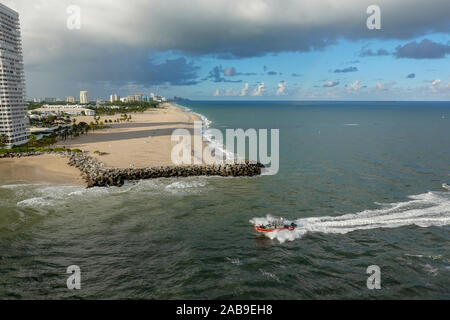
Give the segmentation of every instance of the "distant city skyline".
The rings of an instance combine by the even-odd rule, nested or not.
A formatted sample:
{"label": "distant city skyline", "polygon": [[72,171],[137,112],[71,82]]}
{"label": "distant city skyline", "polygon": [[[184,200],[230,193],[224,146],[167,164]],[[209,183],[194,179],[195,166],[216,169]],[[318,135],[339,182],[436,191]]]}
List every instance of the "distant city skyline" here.
{"label": "distant city skyline", "polygon": [[[335,7],[331,2],[309,0],[288,2],[219,0],[214,2],[192,1],[161,1],[107,3],[101,4],[88,1],[36,0],[32,7],[26,0],[4,0],[5,4],[18,11],[21,17],[28,99],[47,97],[59,97],[74,96],[76,92],[87,90],[93,99],[100,98],[108,100],[112,93],[122,97],[141,92],[155,92],[168,97],[177,96],[202,100],[224,99],[229,100],[323,100],[450,100],[450,2],[445,0],[433,0],[425,2],[417,0],[377,1],[381,11],[381,30],[368,30],[366,22],[369,16],[366,11],[373,2],[366,0],[352,0],[341,2]],[[81,28],[72,30],[66,28],[68,16],[67,7],[73,4],[80,7]]]}
{"label": "distant city skyline", "polygon": [[[65,98],[57,97],[46,97],[42,98],[38,97],[29,98],[27,101],[38,103],[51,103],[60,102],[73,103],[80,102],[80,104],[87,104],[90,102],[97,101],[97,102],[101,101],[104,102],[108,100],[103,97],[89,98],[89,91],[85,90],[81,90],[79,94],[79,99],[77,99],[73,96],[66,96]],[[109,97],[109,102],[114,103],[112,102],[121,101],[123,102],[128,101],[155,101],[164,102],[168,100],[167,98],[158,94],[152,92],[148,94],[140,93],[130,94],[123,97],[117,94],[110,94]]]}

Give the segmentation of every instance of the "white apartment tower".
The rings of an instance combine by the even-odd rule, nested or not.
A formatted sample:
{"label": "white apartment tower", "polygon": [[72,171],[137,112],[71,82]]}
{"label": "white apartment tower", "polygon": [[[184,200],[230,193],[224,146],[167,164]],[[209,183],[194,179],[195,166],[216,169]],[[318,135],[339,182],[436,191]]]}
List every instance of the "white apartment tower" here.
{"label": "white apartment tower", "polygon": [[19,14],[13,10],[0,3],[0,135],[6,135],[9,141],[8,146],[24,144],[28,141],[29,134],[28,129],[28,120],[26,116],[27,108],[25,102],[25,81],[20,29],[19,18]]}
{"label": "white apartment tower", "polygon": [[110,97],[110,102],[113,103],[113,102],[120,101],[120,96],[117,94],[111,94]]}
{"label": "white apartment tower", "polygon": [[88,91],[80,91],[80,104],[88,104],[89,102],[88,95]]}

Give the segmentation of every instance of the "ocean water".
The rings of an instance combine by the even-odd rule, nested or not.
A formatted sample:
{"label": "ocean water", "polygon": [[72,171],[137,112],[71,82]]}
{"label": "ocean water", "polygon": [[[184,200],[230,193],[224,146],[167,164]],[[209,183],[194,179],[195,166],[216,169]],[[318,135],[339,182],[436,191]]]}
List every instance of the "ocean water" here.
{"label": "ocean water", "polygon": [[[280,130],[280,169],[277,175],[248,178],[195,177],[176,179],[159,179],[126,184],[123,188],[85,188],[71,186],[27,185],[11,181],[0,184],[0,299],[114,299],[408,299],[450,299],[450,103],[440,102],[190,102],[183,105],[208,119],[211,127],[223,130],[230,128],[276,128]],[[268,215],[294,221],[299,225],[295,231],[261,235],[253,230],[252,223],[264,221]],[[66,267],[77,264],[81,269],[81,290],[68,290]],[[367,266],[378,265],[381,271],[381,290],[367,289]]]}

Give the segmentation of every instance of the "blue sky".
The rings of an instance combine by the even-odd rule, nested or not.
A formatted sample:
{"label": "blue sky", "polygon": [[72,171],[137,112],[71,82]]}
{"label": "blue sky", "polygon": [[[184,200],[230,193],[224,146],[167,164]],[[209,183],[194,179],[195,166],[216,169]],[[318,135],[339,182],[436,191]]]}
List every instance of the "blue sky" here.
{"label": "blue sky", "polygon": [[[226,80],[242,82],[215,82],[211,80],[200,83],[196,87],[196,98],[205,99],[255,99],[259,97],[238,95],[247,82],[249,86],[249,91],[261,83],[265,83],[266,91],[265,98],[294,100],[299,99],[328,99],[357,100],[361,99],[378,100],[388,99],[401,100],[445,100],[450,98],[449,91],[431,96],[429,90],[432,82],[437,79],[448,83],[450,79],[450,61],[449,57],[438,59],[423,59],[397,58],[391,54],[380,56],[361,56],[361,51],[370,49],[374,52],[381,48],[394,53],[396,47],[414,41],[420,43],[424,38],[439,43],[448,43],[448,34],[430,34],[425,37],[419,37],[404,41],[390,40],[350,41],[343,39],[321,51],[281,53],[259,57],[234,60],[225,60],[209,58],[199,59],[198,64],[202,65],[201,74],[206,74],[216,66],[221,66],[225,69],[230,68],[235,68],[237,72],[246,74],[251,73],[255,74],[230,77],[223,76]],[[279,82],[286,82],[286,88],[284,94],[276,95]],[[360,81],[358,90],[346,90],[356,81]],[[188,97],[191,93],[190,88],[185,88],[182,93]],[[323,87],[328,82],[337,83],[332,87]],[[215,90],[219,90],[220,96],[214,96]]]}
{"label": "blue sky", "polygon": [[[18,11],[21,17],[28,98],[78,96],[79,90],[88,90],[91,98],[106,98],[112,93],[127,94],[156,92],[169,97],[176,95],[193,99],[258,100],[274,99],[301,100],[450,100],[450,2],[446,0],[431,0],[426,2],[417,0],[379,0],[381,30],[368,30],[366,24],[368,16],[366,9],[373,1],[359,0],[216,0],[212,1],[190,0],[145,1],[141,0],[120,1],[94,0],[6,0],[2,2]],[[70,30],[66,27],[69,5],[76,5],[80,10],[81,29]]]}

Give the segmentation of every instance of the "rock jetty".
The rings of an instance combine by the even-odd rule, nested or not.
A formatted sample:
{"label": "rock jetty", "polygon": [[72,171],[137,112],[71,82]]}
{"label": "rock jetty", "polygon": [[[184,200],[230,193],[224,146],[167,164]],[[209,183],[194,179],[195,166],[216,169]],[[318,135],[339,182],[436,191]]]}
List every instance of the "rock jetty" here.
{"label": "rock jetty", "polygon": [[210,176],[221,176],[225,177],[230,176],[234,177],[243,176],[255,176],[260,175],[264,166],[259,163],[246,161],[241,163],[226,164],[202,165],[164,166],[157,167],[139,168],[114,168],[106,166],[105,164],[90,156],[85,152],[72,152],[67,151],[63,152],[38,152],[20,153],[0,154],[0,158],[11,157],[16,157],[35,156],[43,154],[55,154],[64,156],[69,158],[69,165],[77,168],[81,171],[88,188],[95,187],[123,186],[125,180],[140,180],[167,177]]}
{"label": "rock jetty", "polygon": [[231,176],[235,177],[240,176],[253,176],[260,175],[263,165],[259,163],[254,163],[247,161],[241,163],[217,165],[194,165],[172,166],[166,166],[142,168],[114,168],[108,167],[94,158],[89,156],[85,153],[72,153],[69,159],[69,165],[76,167],[83,173],[83,176],[87,183],[88,187],[101,186],[122,186],[125,180],[140,180],[167,177],[210,176]]}

